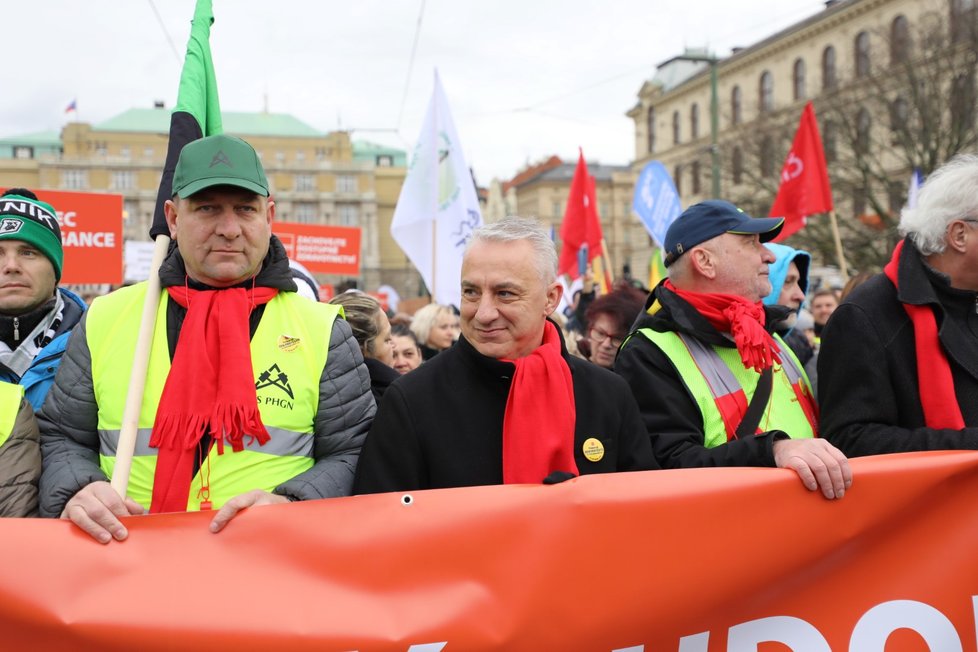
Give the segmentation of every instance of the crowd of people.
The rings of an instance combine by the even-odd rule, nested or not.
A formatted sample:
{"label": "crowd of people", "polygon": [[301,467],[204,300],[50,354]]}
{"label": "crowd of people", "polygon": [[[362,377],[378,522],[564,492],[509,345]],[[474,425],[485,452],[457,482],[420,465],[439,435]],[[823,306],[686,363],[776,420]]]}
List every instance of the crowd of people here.
{"label": "crowd of people", "polygon": [[212,509],[211,531],[218,532],[246,507],[363,493],[517,483],[559,483],[583,474],[713,466],[779,467],[793,470],[806,488],[832,500],[842,498],[854,483],[849,457],[893,452],[978,447],[978,354],[978,201],[968,189],[978,182],[978,157],[960,156],[933,174],[900,220],[902,239],[884,273],[853,278],[842,299],[835,288],[811,288],[809,253],[771,242],[783,228],[782,218],[756,218],[719,198],[688,207],[670,227],[662,249],[669,277],[650,290],[623,281],[601,295],[588,277],[564,315],[555,246],[545,228],[532,219],[512,217],[476,229],[463,252],[460,306],[427,305],[411,316],[388,314],[375,299],[354,289],[323,303],[301,294],[283,247],[270,230],[276,212],[260,159],[247,142],[222,134],[194,141],[181,152],[165,214],[173,243],[159,273],[162,288],[126,497],[110,486],[119,455],[124,405],[147,284],[141,283],[97,298],[90,307],[59,285],[63,259],[56,211],[28,189],[11,189],[0,200],[0,515],[65,517],[102,544],[128,537],[123,518],[146,513]]}

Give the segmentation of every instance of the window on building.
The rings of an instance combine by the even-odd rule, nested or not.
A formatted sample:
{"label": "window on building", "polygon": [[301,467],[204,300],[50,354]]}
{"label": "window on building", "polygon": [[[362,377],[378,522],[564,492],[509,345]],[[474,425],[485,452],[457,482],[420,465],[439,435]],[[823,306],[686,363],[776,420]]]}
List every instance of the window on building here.
{"label": "window on building", "polygon": [[699,195],[701,192],[701,166],[699,161],[694,161],[691,166],[691,176],[692,178],[691,183],[692,187],[691,190],[694,195]]}
{"label": "window on building", "polygon": [[293,219],[298,223],[314,224],[319,223],[319,208],[317,202],[296,202],[293,204],[294,214]]}
{"label": "window on building", "polygon": [[673,180],[676,191],[679,196],[682,196],[683,193],[682,188],[682,166],[677,164],[674,168]]}
{"label": "window on building", "polygon": [[647,114],[647,150],[648,154],[653,154],[655,151],[655,111],[654,107],[649,107]]}
{"label": "window on building", "polygon": [[393,157],[390,155],[378,155],[376,158],[376,163],[377,167],[393,167]]}
{"label": "window on building", "polygon": [[775,173],[775,165],[774,144],[771,136],[765,135],[762,139],[760,149],[760,173],[763,178],[773,177]]}
{"label": "window on building", "polygon": [[87,170],[73,169],[64,169],[61,174],[61,187],[67,189],[86,189],[88,186],[88,181]]}
{"label": "window on building", "polygon": [[353,193],[357,192],[357,177],[353,175],[338,175],[336,179],[336,184],[337,192],[344,193]]}
{"label": "window on building", "polygon": [[694,103],[690,109],[690,137],[692,141],[699,137],[699,113],[698,104]]}
{"label": "window on building", "polygon": [[862,31],[856,36],[855,43],[855,74],[857,78],[862,78],[867,77],[870,73],[871,68],[870,49],[870,39],[868,31]]}
{"label": "window on building", "polygon": [[975,103],[976,99],[974,77],[972,73],[963,73],[956,76],[952,83],[950,103],[952,129],[958,133],[965,130],[969,131],[974,126],[975,118]]}
{"label": "window on building", "polygon": [[905,132],[907,127],[908,115],[908,103],[904,97],[900,96],[892,101],[890,105],[889,110],[891,137],[891,145],[897,145],[900,141],[900,134]]}
{"label": "window on building", "polygon": [[899,15],[891,22],[890,39],[890,61],[891,65],[897,65],[907,61],[909,57],[910,43],[909,23],[905,16]]}
{"label": "window on building", "polygon": [[306,154],[305,151],[300,149],[295,152],[295,158],[296,162],[304,162]]}
{"label": "window on building", "polygon": [[120,156],[125,159],[131,158],[131,146],[125,145],[120,148]]}
{"label": "window on building", "polygon": [[673,143],[678,145],[681,141],[681,120],[680,113],[676,110],[673,114],[672,122],[673,138]]}
{"label": "window on building", "polygon": [[735,85],[731,91],[731,121],[733,125],[739,125],[742,121],[742,93],[739,85]]}
{"label": "window on building", "polygon": [[551,216],[555,218],[559,218],[563,216],[562,210],[562,206],[560,201],[553,201],[552,204],[552,209]]}
{"label": "window on building", "polygon": [[317,161],[322,161],[326,159],[326,147],[315,147],[315,156]]}
{"label": "window on building", "polygon": [[858,217],[866,214],[867,204],[867,194],[864,188],[857,188],[853,190],[852,199],[852,205],[853,215]]}
{"label": "window on building", "polygon": [[103,141],[93,141],[92,146],[96,155],[103,156],[107,155],[108,149],[107,142]]}
{"label": "window on building", "polygon": [[34,159],[34,148],[30,146],[15,146],[13,149],[13,157],[16,159]]}
{"label": "window on building", "polygon": [[337,213],[340,226],[357,226],[359,221],[359,206],[356,204],[337,204]]}
{"label": "window on building", "polygon": [[151,159],[154,155],[154,148],[150,147],[145,147],[144,149],[143,156],[146,158]]}
{"label": "window on building", "polygon": [[734,185],[741,185],[743,178],[743,153],[740,146],[735,146],[732,153],[732,172]]}
{"label": "window on building", "polygon": [[821,134],[823,141],[823,147],[827,163],[834,163],[837,159],[837,128],[835,123],[831,121],[826,121],[823,126]]}
{"label": "window on building", "polygon": [[836,88],[838,83],[836,71],[836,54],[833,46],[829,46],[824,49],[822,57],[822,88],[826,91],[831,90]]}
{"label": "window on building", "polygon": [[762,113],[771,111],[774,107],[773,92],[773,77],[770,71],[764,71],[761,75],[759,82],[759,108]]}
{"label": "window on building", "polygon": [[803,59],[799,58],[795,60],[793,67],[793,100],[798,101],[806,98],[806,66]]}
{"label": "window on building", "polygon": [[974,42],[976,34],[976,19],[978,19],[978,3],[974,0],[950,0],[950,27],[952,42],[957,43]]}
{"label": "window on building", "polygon": [[135,187],[135,181],[134,172],[131,170],[116,170],[110,172],[110,190],[129,190]]}
{"label": "window on building", "polygon": [[854,150],[857,155],[865,155],[869,153],[871,142],[871,129],[872,123],[869,111],[864,107],[858,111],[856,122],[856,137],[854,145]]}
{"label": "window on building", "polygon": [[300,192],[304,192],[315,191],[316,189],[314,176],[310,174],[298,174],[294,176],[295,184],[295,191]]}

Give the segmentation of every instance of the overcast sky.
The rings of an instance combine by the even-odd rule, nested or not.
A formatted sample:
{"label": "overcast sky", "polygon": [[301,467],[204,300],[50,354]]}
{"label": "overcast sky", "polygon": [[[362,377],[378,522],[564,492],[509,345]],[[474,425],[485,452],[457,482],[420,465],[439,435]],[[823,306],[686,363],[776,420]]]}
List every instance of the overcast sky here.
{"label": "overcast sky", "polygon": [[[492,178],[510,179],[524,164],[555,154],[573,161],[580,145],[589,160],[626,165],[634,156],[633,125],[624,113],[635,104],[642,83],[653,75],[656,65],[690,47],[706,47],[723,56],[734,46],[747,46],[824,8],[820,0],[609,0],[602,3],[548,0],[214,0],[215,21],[211,41],[222,108],[226,111],[261,111],[267,102],[270,112],[290,113],[319,130],[354,129],[354,137],[410,149],[417,138],[432,89],[434,67],[439,70],[467,161],[483,186]],[[41,0],[4,3],[4,64],[0,68],[0,137],[61,128],[69,119],[97,123],[133,107],[151,107],[158,98],[173,107],[195,0]],[[421,20],[414,63],[410,57],[420,14]],[[78,118],[63,111],[76,98]]]}

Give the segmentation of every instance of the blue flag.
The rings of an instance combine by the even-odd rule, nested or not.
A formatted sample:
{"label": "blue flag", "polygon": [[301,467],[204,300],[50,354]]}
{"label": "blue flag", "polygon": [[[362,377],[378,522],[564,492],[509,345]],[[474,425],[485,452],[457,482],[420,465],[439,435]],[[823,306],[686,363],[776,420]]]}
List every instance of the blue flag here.
{"label": "blue flag", "polygon": [[652,160],[642,171],[636,184],[632,210],[638,215],[648,232],[658,245],[662,247],[668,228],[681,212],[680,199],[670,176],[661,162]]}

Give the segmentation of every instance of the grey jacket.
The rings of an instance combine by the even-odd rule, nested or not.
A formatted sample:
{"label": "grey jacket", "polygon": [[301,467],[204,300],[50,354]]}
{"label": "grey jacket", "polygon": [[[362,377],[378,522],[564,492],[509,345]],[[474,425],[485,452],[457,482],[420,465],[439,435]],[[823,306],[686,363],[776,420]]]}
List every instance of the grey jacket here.
{"label": "grey jacket", "polygon": [[[358,345],[348,324],[343,319],[336,319],[332,328],[326,366],[320,378],[319,406],[315,421],[314,466],[276,488],[273,493],[301,500],[349,495],[361,447],[376,410],[370,387],[370,380]],[[87,314],[74,330],[53,386],[38,417],[40,429],[43,466],[40,482],[40,515],[51,517],[59,516],[70,498],[89,483],[108,480],[99,465],[98,409],[93,389],[91,356],[87,341]]]}

